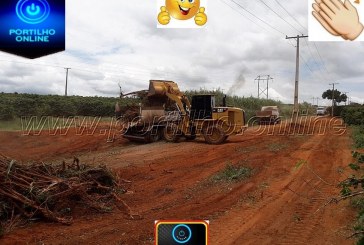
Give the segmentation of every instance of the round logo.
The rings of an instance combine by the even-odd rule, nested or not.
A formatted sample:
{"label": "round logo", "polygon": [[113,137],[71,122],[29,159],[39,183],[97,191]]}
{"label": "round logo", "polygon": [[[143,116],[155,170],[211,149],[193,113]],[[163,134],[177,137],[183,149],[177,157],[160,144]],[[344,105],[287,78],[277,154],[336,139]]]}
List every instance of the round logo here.
{"label": "round logo", "polygon": [[176,226],[175,226],[172,232],[172,235],[175,242],[182,244],[186,243],[191,239],[192,233],[190,227],[186,226],[188,225],[181,224]]}
{"label": "round logo", "polygon": [[19,0],[16,6],[16,13],[19,18],[19,19],[28,24],[37,24],[41,23],[47,19],[50,13],[50,8],[49,3],[45,0]]}

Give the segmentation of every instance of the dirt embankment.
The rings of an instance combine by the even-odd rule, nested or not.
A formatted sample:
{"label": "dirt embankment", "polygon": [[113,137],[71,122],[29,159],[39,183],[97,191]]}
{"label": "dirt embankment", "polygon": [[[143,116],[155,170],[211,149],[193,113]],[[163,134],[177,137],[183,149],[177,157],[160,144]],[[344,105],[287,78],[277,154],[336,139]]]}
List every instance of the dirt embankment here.
{"label": "dirt embankment", "polygon": [[[76,154],[82,162],[90,162],[96,164],[106,164],[116,170],[122,178],[132,181],[128,194],[123,195],[123,199],[133,210],[141,215],[142,219],[131,219],[121,211],[116,210],[109,214],[97,214],[76,218],[71,226],[41,223],[29,224],[14,231],[0,240],[4,244],[21,243],[70,244],[104,244],[106,240],[111,244],[153,244],[154,220],[169,219],[210,219],[210,244],[352,244],[353,240],[346,239],[350,231],[350,223],[354,214],[347,211],[345,202],[335,205],[323,206],[328,199],[338,193],[336,186],[339,179],[343,179],[348,171],[345,167],[351,161],[350,148],[350,140],[346,132],[342,132],[328,123],[324,133],[319,123],[303,127],[301,121],[301,126],[289,129],[289,124],[283,126],[278,134],[279,125],[264,130],[250,129],[242,136],[231,136],[224,145],[206,145],[201,138],[192,142],[183,142],[176,144],[161,142],[146,145],[132,144],[120,139],[112,143],[107,143],[104,136],[52,136],[47,135],[35,136],[19,136],[19,133],[1,133],[0,140],[8,142],[5,147],[1,147],[2,153],[24,161],[30,159],[35,160],[67,158]],[[243,165],[253,168],[253,177],[239,182],[216,182],[212,177],[225,168],[226,164]],[[321,118],[326,122],[330,119]]]}

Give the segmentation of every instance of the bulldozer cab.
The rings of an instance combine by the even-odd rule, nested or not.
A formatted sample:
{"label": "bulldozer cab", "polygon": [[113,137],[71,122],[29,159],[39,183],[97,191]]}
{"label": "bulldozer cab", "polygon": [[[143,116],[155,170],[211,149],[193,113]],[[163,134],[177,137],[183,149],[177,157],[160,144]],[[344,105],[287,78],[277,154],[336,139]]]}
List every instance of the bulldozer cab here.
{"label": "bulldozer cab", "polygon": [[191,112],[190,116],[192,120],[199,119],[211,119],[212,117],[213,108],[215,107],[215,96],[213,95],[194,95],[192,98],[191,108]]}

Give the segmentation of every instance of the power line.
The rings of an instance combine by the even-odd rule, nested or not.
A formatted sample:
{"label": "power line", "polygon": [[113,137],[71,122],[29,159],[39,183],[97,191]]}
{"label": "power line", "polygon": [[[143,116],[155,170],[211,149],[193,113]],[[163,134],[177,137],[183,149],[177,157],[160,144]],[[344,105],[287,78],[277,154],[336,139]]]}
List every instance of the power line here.
{"label": "power line", "polygon": [[259,27],[268,32],[268,30],[262,26],[260,25],[255,21],[254,21],[245,15],[243,13],[232,6],[228,4],[228,3],[223,0],[219,0],[226,5],[234,11],[241,15],[247,19],[251,22],[258,26]]}
{"label": "power line", "polygon": [[315,75],[313,71],[309,66],[307,61],[300,53],[299,55],[302,60],[303,60],[304,64],[308,70],[313,74],[311,75]]}
{"label": "power line", "polygon": [[308,48],[309,53],[313,60],[323,79],[329,80],[326,73],[324,72],[319,64],[321,62],[318,62],[314,54],[313,53],[311,48],[307,40],[305,39],[306,44]]}
{"label": "power line", "polygon": [[282,20],[290,26],[295,30],[300,33],[300,31],[290,23],[284,19],[274,10],[262,0],[258,0],[268,8]]}
{"label": "power line", "polygon": [[[239,14],[245,18],[259,27],[265,31],[268,32],[272,33],[272,34],[277,36],[277,37],[281,38],[281,35],[278,35],[277,32],[273,32],[267,29],[261,25],[258,24],[257,21],[252,20],[252,19],[245,15],[235,7],[234,7],[230,5],[226,2],[223,0],[219,0],[226,5],[231,9]],[[286,42],[290,45],[294,47],[296,47],[290,43],[292,42]],[[232,2],[232,1],[227,0],[227,1]]]}
{"label": "power line", "polygon": [[[257,16],[247,9],[245,8],[241,5],[233,0],[228,0],[228,1],[233,3],[238,6],[238,7],[257,19],[269,27],[276,32],[273,33],[278,34],[279,32],[279,34],[287,35],[281,31],[273,26],[271,25],[267,22]],[[221,0],[219,0],[241,15],[250,21],[254,23],[263,29],[267,31],[265,28],[260,25],[259,25],[254,21],[249,18],[241,13],[242,12],[235,10],[237,9],[233,7],[226,3],[225,1]],[[294,47],[296,47],[290,42],[286,42],[290,45]],[[278,36],[281,37],[280,35]]]}
{"label": "power line", "polygon": [[228,0],[236,4],[237,6],[245,11],[256,18],[257,19],[265,24],[277,32],[283,35],[287,35],[281,31],[270,24],[254,14],[250,11],[245,8],[240,4],[233,0]]}
{"label": "power line", "polygon": [[[321,79],[326,80],[330,80],[325,72],[321,67],[320,65],[320,61],[315,56],[309,44],[305,38],[305,42],[308,49],[309,53],[319,72]],[[310,68],[308,60],[305,59],[303,55],[300,54],[300,58],[304,61],[304,64],[308,70],[312,73],[313,76],[316,76],[316,74],[313,69]],[[325,68],[327,73],[329,73],[328,72],[327,68]],[[323,63],[322,59],[321,57],[321,62]],[[316,47],[317,51],[318,53],[318,49]]]}
{"label": "power line", "polygon": [[329,77],[329,79],[332,79],[330,72],[329,72],[325,63],[323,60],[318,48],[315,42],[313,42],[313,43],[318,54],[321,62],[326,72]]}
{"label": "power line", "polygon": [[291,39],[288,39],[288,40],[291,45],[291,46],[296,47],[294,43],[293,44]]}
{"label": "power line", "polygon": [[299,25],[305,30],[306,33],[308,31],[307,28],[302,25],[295,17],[291,15],[283,5],[281,5],[279,1],[275,0],[274,0],[289,16]]}

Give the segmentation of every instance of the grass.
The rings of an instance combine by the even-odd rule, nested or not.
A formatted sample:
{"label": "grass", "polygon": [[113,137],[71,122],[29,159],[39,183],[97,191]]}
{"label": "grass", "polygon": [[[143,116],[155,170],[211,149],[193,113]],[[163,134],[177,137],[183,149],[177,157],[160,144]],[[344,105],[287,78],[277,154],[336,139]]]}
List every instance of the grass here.
{"label": "grass", "polygon": [[244,147],[239,146],[235,148],[235,151],[243,153],[247,153],[256,151],[258,148],[256,146],[252,146]]}
{"label": "grass", "polygon": [[303,219],[300,217],[301,216],[296,213],[293,214],[293,219],[295,223],[297,223],[301,221]]}
{"label": "grass", "polygon": [[364,211],[364,197],[354,197],[356,198],[352,198],[350,201],[350,205],[355,208],[359,210]]}
{"label": "grass", "polygon": [[249,167],[243,166],[235,166],[230,163],[231,164],[227,164],[225,168],[212,177],[212,180],[215,182],[225,181],[226,182],[241,181],[251,177],[253,174],[253,169]]}
{"label": "grass", "polygon": [[270,185],[266,182],[264,182],[260,184],[259,188],[264,189],[268,188],[269,186]]}
{"label": "grass", "polygon": [[300,169],[303,165],[307,164],[307,161],[303,159],[301,159],[296,162],[293,170],[296,171]]}
{"label": "grass", "polygon": [[73,117],[78,119],[73,121],[72,117],[66,118],[68,117],[42,117],[44,118],[38,117],[28,118],[24,120],[18,118],[8,121],[4,121],[0,120],[0,131],[15,131],[24,130],[26,131],[34,129],[35,130],[41,130],[56,129],[57,127],[62,128],[79,126],[80,125],[95,126],[99,123],[113,122],[111,117],[101,117],[103,118],[95,117],[88,117],[80,116],[78,117]]}
{"label": "grass", "polygon": [[21,130],[21,125],[20,118],[19,118],[8,121],[4,121],[0,120],[0,131],[10,131]]}
{"label": "grass", "polygon": [[272,152],[278,152],[284,149],[288,146],[287,144],[277,143],[273,143],[269,145],[268,146],[268,150]]}

